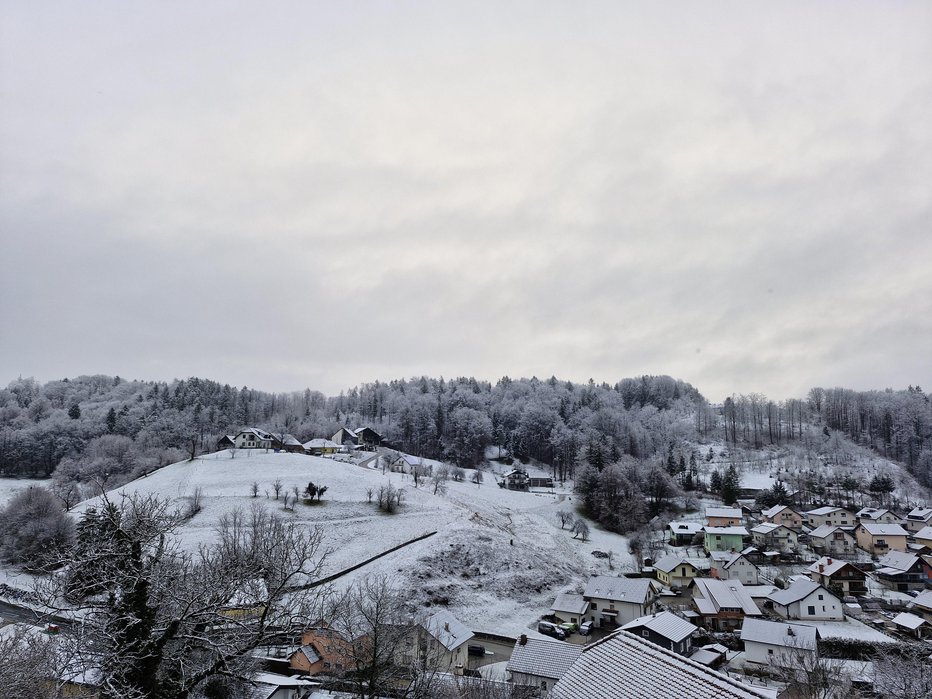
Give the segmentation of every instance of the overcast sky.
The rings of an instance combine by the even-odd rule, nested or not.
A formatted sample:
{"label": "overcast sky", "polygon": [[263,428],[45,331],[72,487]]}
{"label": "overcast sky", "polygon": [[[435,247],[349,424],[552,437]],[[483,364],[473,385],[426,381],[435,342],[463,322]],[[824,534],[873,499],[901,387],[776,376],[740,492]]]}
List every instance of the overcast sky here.
{"label": "overcast sky", "polygon": [[0,385],[20,375],[46,380],[94,372],[149,379],[197,376],[269,390],[319,389],[331,395],[360,382],[420,375],[531,376],[611,382],[643,373],[668,374],[691,382],[712,400],[754,391],[779,399],[803,394],[813,385],[879,388],[932,383],[932,4],[928,2],[467,2],[66,2],[1,0],[0,59]]}

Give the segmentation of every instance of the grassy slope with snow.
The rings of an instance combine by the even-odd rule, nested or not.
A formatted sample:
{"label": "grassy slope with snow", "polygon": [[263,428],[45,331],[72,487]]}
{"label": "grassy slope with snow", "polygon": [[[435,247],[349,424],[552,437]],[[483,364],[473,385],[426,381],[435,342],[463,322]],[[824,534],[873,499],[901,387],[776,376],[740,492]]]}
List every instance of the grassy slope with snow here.
{"label": "grassy slope with snow", "polygon": [[[378,573],[393,576],[401,587],[410,591],[412,603],[422,608],[445,607],[473,628],[511,634],[528,632],[539,615],[546,612],[557,592],[582,589],[590,573],[608,572],[606,561],[590,556],[593,549],[614,550],[616,568],[629,561],[626,539],[592,528],[592,539],[587,542],[574,541],[569,531],[561,531],[557,511],[572,508],[569,492],[539,493],[514,492],[499,488],[489,473],[480,488],[470,482],[446,482],[447,493],[434,495],[428,482],[416,489],[410,476],[310,456],[239,450],[234,459],[225,451],[169,466],[117,490],[158,495],[182,501],[199,487],[204,490],[203,510],[179,530],[184,547],[191,549],[213,538],[220,515],[258,502],[305,526],[321,525],[325,531],[325,546],[332,551],[325,564],[325,573],[335,572],[427,532],[438,531],[436,535],[391,554],[339,580],[343,585],[362,575]],[[287,491],[298,485],[302,491],[309,481],[329,486],[323,504],[316,506],[296,505],[294,514],[275,501],[271,485],[280,478]],[[405,489],[404,505],[395,515],[384,514],[367,501],[367,490],[389,483]],[[249,485],[256,480],[260,486],[260,497],[252,499]],[[90,500],[74,508],[77,515],[90,504]]]}

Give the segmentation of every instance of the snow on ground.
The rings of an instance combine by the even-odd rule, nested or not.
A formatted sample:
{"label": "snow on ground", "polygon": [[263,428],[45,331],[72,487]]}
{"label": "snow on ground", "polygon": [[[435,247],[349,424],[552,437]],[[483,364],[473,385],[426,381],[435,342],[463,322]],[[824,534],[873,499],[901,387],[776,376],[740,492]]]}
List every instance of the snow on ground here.
{"label": "snow on ground", "polygon": [[33,486],[43,486],[47,487],[52,484],[50,479],[9,478],[0,478],[0,507],[4,506],[18,491]]}
{"label": "snow on ground", "polygon": [[[447,608],[471,628],[505,634],[536,633],[536,619],[548,611],[557,592],[581,591],[591,573],[618,573],[633,569],[626,538],[599,530],[590,521],[590,541],[574,540],[570,530],[561,530],[557,512],[574,508],[573,494],[562,488],[531,493],[505,490],[488,477],[481,487],[469,482],[446,481],[446,492],[434,494],[428,479],[415,489],[412,476],[312,456],[239,450],[233,459],[227,451],[168,466],[115,491],[150,494],[171,498],[182,504],[198,487],[203,491],[203,510],[180,529],[182,544],[188,551],[214,539],[220,516],[259,503],[302,525],[323,527],[325,546],[330,550],[323,573],[335,573],[401,543],[436,530],[436,535],[396,551],[338,580],[341,586],[368,574],[390,575],[402,589],[410,591],[412,604],[424,610]],[[296,485],[302,491],[309,481],[329,487],[320,505],[296,504],[294,513],[283,510],[281,501],[275,501],[271,483],[280,478],[287,493]],[[366,493],[389,483],[406,491],[402,508],[392,515],[380,512]],[[614,551],[613,572],[605,559],[593,558],[592,550]],[[259,498],[250,497],[250,484],[259,482]],[[92,499],[73,508],[77,516],[92,503]]]}

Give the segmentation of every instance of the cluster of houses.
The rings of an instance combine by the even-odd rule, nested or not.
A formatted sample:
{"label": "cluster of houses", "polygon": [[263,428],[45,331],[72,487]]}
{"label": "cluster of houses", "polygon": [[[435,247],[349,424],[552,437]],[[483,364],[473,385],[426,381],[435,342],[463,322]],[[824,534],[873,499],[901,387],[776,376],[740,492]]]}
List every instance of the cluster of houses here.
{"label": "cluster of houses", "polygon": [[343,426],[330,438],[315,438],[303,443],[291,434],[270,432],[261,428],[247,427],[232,435],[225,435],[218,440],[216,449],[253,449],[270,450],[319,456],[334,454],[359,449],[371,451],[386,444],[384,437],[370,427],[363,427],[353,430]]}

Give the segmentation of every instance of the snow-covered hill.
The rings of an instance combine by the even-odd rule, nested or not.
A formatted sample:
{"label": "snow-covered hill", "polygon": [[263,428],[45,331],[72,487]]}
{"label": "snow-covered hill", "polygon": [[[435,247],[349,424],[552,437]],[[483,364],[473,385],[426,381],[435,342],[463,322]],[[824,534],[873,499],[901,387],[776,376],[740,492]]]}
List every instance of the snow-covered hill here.
{"label": "snow-covered hill", "polygon": [[[481,484],[447,481],[445,493],[434,494],[428,483],[415,488],[411,476],[310,456],[240,450],[233,459],[227,451],[173,464],[116,491],[155,494],[181,502],[201,487],[204,508],[180,530],[184,547],[192,548],[213,538],[220,515],[260,502],[285,517],[309,526],[320,525],[325,529],[325,545],[331,550],[324,571],[331,574],[433,530],[436,535],[401,549],[340,579],[340,586],[366,574],[390,574],[410,594],[413,605],[424,608],[444,606],[475,629],[514,634],[528,632],[539,615],[546,612],[557,592],[581,589],[592,572],[607,572],[607,563],[590,555],[596,549],[615,551],[615,568],[625,567],[629,560],[626,539],[594,528],[590,542],[575,541],[569,531],[561,530],[557,511],[574,507],[569,491],[538,493],[516,492],[500,489],[490,476]],[[289,493],[294,485],[303,490],[309,481],[329,487],[321,505],[297,504],[293,513],[275,500],[272,485],[279,478]],[[405,490],[404,504],[396,514],[384,514],[368,501],[368,491],[389,483]],[[251,497],[251,483],[259,483],[259,497]],[[74,509],[77,515],[93,502],[89,500]]]}

